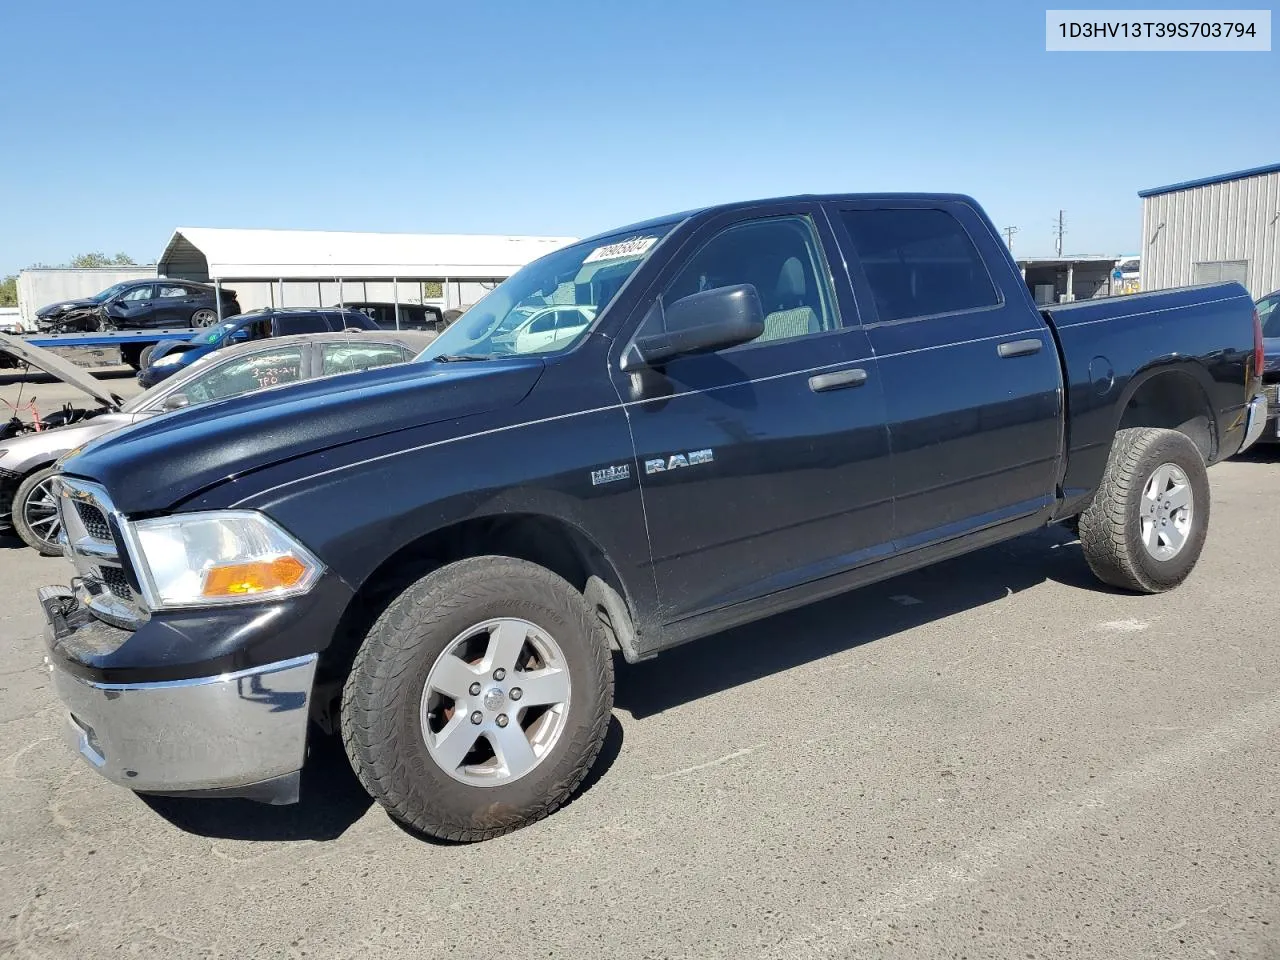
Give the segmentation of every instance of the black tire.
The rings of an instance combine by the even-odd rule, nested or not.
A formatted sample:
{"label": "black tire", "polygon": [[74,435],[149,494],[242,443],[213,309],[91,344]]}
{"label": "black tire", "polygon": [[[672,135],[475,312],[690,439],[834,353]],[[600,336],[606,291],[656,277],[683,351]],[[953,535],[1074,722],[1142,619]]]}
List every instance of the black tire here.
{"label": "black tire", "polygon": [[[1174,588],[1185,580],[1197,563],[1206,537],[1210,513],[1210,492],[1206,467],[1198,448],[1186,435],[1171,429],[1135,428],[1117,431],[1105,473],[1091,504],[1080,517],[1079,536],[1086,559],[1095,575],[1105,583],[1134,592],[1155,593]],[[1158,559],[1143,541],[1144,510],[1151,509],[1143,494],[1156,472],[1166,464],[1173,465],[1185,476],[1190,493],[1192,509],[1183,544],[1169,559]],[[1156,503],[1152,523],[1160,523],[1163,516]]]}
{"label": "black tire", "polygon": [[[397,820],[419,832],[443,839],[470,842],[493,838],[544,818],[564,804],[586,776],[604,741],[611,715],[613,695],[613,662],[599,620],[590,614],[581,594],[563,579],[541,566],[512,558],[489,556],[463,560],[434,570],[401,591],[367,632],[344,686],[341,713],[342,740],[357,776],[368,792]],[[562,652],[571,690],[559,737],[528,773],[507,783],[479,787],[456,779],[434,760],[425,743],[420,712],[428,677],[433,666],[458,638],[485,621],[503,617],[525,619],[550,635]]]}
{"label": "black tire", "polygon": [[157,345],[153,343],[143,348],[139,357],[139,369],[145,370],[150,364],[150,359]]}
{"label": "black tire", "polygon": [[[60,529],[60,522],[43,522],[46,516],[57,516],[40,511],[38,516],[34,504],[29,503],[33,493],[39,489],[42,495],[47,480],[59,472],[52,465],[28,475],[19,485],[14,495],[11,511],[11,521],[17,535],[28,545],[44,556],[62,556],[61,546],[55,541]],[[33,516],[28,517],[29,507]]]}
{"label": "black tire", "polygon": [[142,356],[142,349],[134,345],[121,347],[121,361],[126,364],[136,371],[141,369],[142,365],[141,354]]}

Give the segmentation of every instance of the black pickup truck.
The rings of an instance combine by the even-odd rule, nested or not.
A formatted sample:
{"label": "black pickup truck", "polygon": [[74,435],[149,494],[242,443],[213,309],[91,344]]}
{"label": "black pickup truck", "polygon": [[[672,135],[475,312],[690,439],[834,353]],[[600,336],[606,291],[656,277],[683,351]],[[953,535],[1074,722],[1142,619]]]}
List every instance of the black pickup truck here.
{"label": "black pickup truck", "polygon": [[[1076,522],[1086,561],[1107,584],[1150,593],[1174,587],[1193,570],[1206,535],[1210,505],[1206,467],[1254,442],[1268,414],[1261,392],[1262,339],[1246,290],[1232,282],[1037,309],[992,225],[972,199],[953,195],[845,195],[735,203],[645,222],[564,248],[526,266],[459,319],[416,362],[329,381],[288,386],[157,417],[93,443],[64,461],[56,487],[75,586],[42,588],[50,666],[72,745],[105,777],[138,791],[295,800],[312,721],[341,735],[359,780],[398,820],[438,837],[479,841],[527,824],[556,810],[584,778],[604,740],[613,697],[614,647],[627,661],[1058,522]],[[522,317],[553,306],[577,306],[588,320],[554,337],[522,330]]]}

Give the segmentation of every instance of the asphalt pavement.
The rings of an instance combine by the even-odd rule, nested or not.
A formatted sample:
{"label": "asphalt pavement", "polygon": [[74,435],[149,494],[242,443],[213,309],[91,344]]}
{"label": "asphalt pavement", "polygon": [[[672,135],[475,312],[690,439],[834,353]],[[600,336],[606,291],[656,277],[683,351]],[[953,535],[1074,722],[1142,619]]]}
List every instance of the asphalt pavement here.
{"label": "asphalt pavement", "polygon": [[103,781],[61,742],[62,717],[43,665],[36,586],[66,581],[70,566],[0,540],[0,803],[0,956],[42,958],[116,957],[720,957],[1057,958],[1280,957],[1280,601],[1280,451],[1273,447],[1212,469],[1212,527],[1199,569],[1181,589],[1158,597],[1123,595],[1097,585],[1066,531],[1048,530],[856,593],[695,643],[638,666],[619,665],[616,716],[597,770],[577,799],[546,822],[473,847],[430,843],[399,829],[364,796],[332,741],[314,743],[299,806],[274,808],[244,802],[144,799]]}

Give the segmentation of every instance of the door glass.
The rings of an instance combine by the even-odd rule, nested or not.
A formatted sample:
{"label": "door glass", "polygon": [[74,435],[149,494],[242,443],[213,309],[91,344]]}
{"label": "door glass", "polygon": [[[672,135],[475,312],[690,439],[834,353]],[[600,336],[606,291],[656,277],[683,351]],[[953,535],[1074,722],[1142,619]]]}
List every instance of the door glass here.
{"label": "door glass", "polygon": [[729,227],[702,246],[663,292],[663,303],[669,304],[688,295],[709,289],[751,283],[758,293],[765,315],[765,332],[753,342],[780,340],[832,330],[839,326],[825,264],[812,223],[806,216],[788,216],[747,222]]}
{"label": "door glass", "polygon": [[181,387],[180,392],[185,393],[193,403],[227,398],[269,387],[300,380],[302,375],[302,352],[300,348],[292,347],[266,351],[224,362]]}
{"label": "door glass", "polygon": [[878,319],[883,322],[995,306],[1001,302],[983,260],[962,224],[949,213],[936,209],[844,210],[840,216],[851,238],[877,306]]}
{"label": "door glass", "polygon": [[152,285],[144,285],[132,289],[123,295],[120,299],[124,301],[128,301],[132,302],[148,300],[152,298]]}
{"label": "door glass", "polygon": [[184,298],[189,295],[189,291],[185,288],[181,286],[160,284],[158,287],[158,297],[162,299],[173,298]]}
{"label": "door glass", "polygon": [[278,317],[280,335],[287,335],[318,332],[327,332],[331,329],[324,316],[316,314],[309,314],[295,315],[283,314]]}
{"label": "door glass", "polygon": [[368,344],[325,343],[323,347],[322,358],[322,376],[356,372],[399,363],[405,361],[407,351],[395,344]]}

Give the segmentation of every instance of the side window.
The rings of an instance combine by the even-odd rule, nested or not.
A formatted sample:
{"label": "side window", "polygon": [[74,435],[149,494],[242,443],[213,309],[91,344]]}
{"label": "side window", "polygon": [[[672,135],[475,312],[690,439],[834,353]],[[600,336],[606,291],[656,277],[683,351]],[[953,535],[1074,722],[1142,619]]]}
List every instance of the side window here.
{"label": "side window", "polygon": [[327,343],[323,345],[321,375],[325,376],[362,371],[403,362],[406,358],[406,351],[400,346],[392,344],[368,344]]}
{"label": "side window", "polygon": [[153,288],[151,284],[136,287],[128,291],[121,296],[120,300],[132,302],[148,300],[152,299]]}
{"label": "side window", "polygon": [[158,290],[157,297],[162,299],[173,298],[184,298],[189,295],[189,291],[184,287],[179,285],[163,284],[158,284]]}
{"label": "side window", "polygon": [[998,305],[1000,300],[985,264],[962,224],[953,215],[938,209],[843,210],[841,217],[850,236],[874,298],[880,322],[949,313]]}
{"label": "side window", "polygon": [[703,290],[740,284],[754,284],[765,312],[764,333],[753,342],[780,340],[832,330],[839,326],[827,272],[814,228],[807,216],[786,216],[742,223],[729,227],[704,244],[666,288],[662,296],[665,304]]}
{"label": "side window", "polygon": [[181,390],[195,403],[227,398],[298,380],[302,378],[302,351],[298,346],[264,351],[224,362],[189,382]]}
{"label": "side window", "polygon": [[556,312],[549,311],[534,320],[526,330],[530,333],[538,333],[551,331],[555,328],[556,318]]}
{"label": "side window", "polygon": [[286,314],[279,317],[279,327],[281,335],[287,335],[320,332],[328,332],[330,328],[323,315],[315,314],[306,314],[292,315]]}

